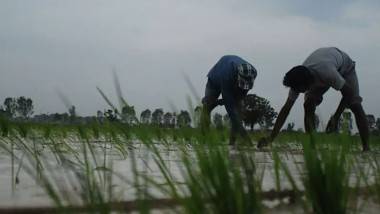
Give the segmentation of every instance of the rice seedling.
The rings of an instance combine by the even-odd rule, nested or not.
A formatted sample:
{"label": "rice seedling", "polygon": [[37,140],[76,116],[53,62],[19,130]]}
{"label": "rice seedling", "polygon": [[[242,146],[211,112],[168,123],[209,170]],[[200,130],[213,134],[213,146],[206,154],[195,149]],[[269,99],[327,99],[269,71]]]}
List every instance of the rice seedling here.
{"label": "rice seedling", "polygon": [[[115,186],[116,179],[132,190],[138,212],[147,213],[156,206],[154,202],[162,199],[169,200],[172,205],[170,211],[182,213],[259,213],[264,212],[261,184],[264,169],[256,161],[254,148],[239,146],[233,159],[229,158],[230,147],[226,146],[228,131],[210,128],[206,135],[198,128],[189,127],[170,129],[149,125],[139,124],[131,125],[114,122],[69,125],[57,124],[37,124],[0,121],[3,136],[0,141],[2,151],[6,151],[12,159],[12,185],[16,185],[20,172],[24,170],[41,186],[57,208],[63,212],[68,210],[67,206],[82,205],[86,207],[86,212],[109,213],[114,211],[112,203],[124,199],[118,194],[125,190],[122,186]],[[279,139],[274,143],[270,152],[273,161],[274,175],[273,186],[278,197],[283,190],[285,179],[290,183],[290,192],[294,192],[294,197],[307,211],[318,213],[347,213],[351,203],[356,203],[351,196],[355,193],[349,185],[351,166],[351,155],[355,155],[358,148],[357,137],[317,134],[310,140],[308,135],[297,133],[282,133]],[[293,148],[297,150],[297,155],[302,155],[304,163],[297,163],[303,166],[295,172],[283,159]],[[114,168],[113,160],[116,156],[120,159],[129,161],[128,176],[122,175],[118,168]],[[366,187],[371,187],[373,195],[378,194],[380,188],[375,189],[372,181],[368,179]],[[144,167],[157,167],[156,177],[152,177]],[[259,138],[262,133],[251,133],[253,139]],[[174,155],[180,159],[176,163],[169,159]],[[370,167],[379,170],[378,160]],[[299,177],[295,173],[301,174],[303,187],[299,185]],[[305,193],[307,207],[301,199]],[[283,206],[300,206],[298,202]],[[153,158],[154,165],[148,161]]]}
{"label": "rice seedling", "polygon": [[[355,166],[357,171],[360,176],[361,180],[363,180],[368,190],[367,192],[371,194],[373,197],[375,201],[380,201],[380,161],[378,157],[374,156],[369,156],[365,158],[367,162],[368,160],[369,164],[367,167],[363,167],[362,164],[356,164]],[[358,160],[358,158],[355,159]]]}
{"label": "rice seedling", "polygon": [[155,144],[150,146],[155,155],[155,161],[159,168],[167,185],[163,186],[148,177],[143,178],[160,190],[163,194],[178,201],[181,206],[181,212],[192,213],[261,213],[260,190],[260,180],[256,173],[255,163],[252,155],[244,152],[239,152],[239,159],[242,166],[237,166],[228,159],[228,150],[224,147],[218,147],[202,145],[192,145],[192,151],[194,156],[189,155],[186,149],[180,151],[183,165],[179,166],[184,181],[179,184],[169,169]]}
{"label": "rice seedling", "polygon": [[304,153],[305,169],[304,185],[307,198],[311,205],[312,209],[315,213],[347,213],[347,208],[349,189],[349,173],[348,175],[349,167],[347,163],[347,146],[338,142],[333,142],[337,144],[330,144],[329,150],[324,149],[317,145],[313,144],[315,135],[311,135],[310,142],[303,142]]}
{"label": "rice seedling", "polygon": [[[90,143],[88,131],[83,127],[79,126],[77,130],[81,145],[80,155],[74,155],[74,160],[72,160],[72,153],[67,153],[67,155],[57,148],[55,143],[51,146],[46,147],[45,149],[53,148],[50,153],[59,157],[57,159],[63,167],[59,173],[49,157],[49,152],[45,150],[42,154],[40,142],[36,141],[34,137],[29,139],[19,137],[18,135],[12,135],[10,146],[3,143],[1,145],[2,150],[7,152],[12,157],[20,163],[17,175],[22,167],[29,175],[33,177],[60,210],[64,210],[65,205],[84,204],[90,212],[103,213],[110,213],[107,206],[108,199],[112,200],[112,176],[109,175],[112,170],[112,164],[104,162],[100,166],[97,159],[98,154],[95,150],[94,146]],[[13,150],[16,145],[22,152],[21,158],[14,155]],[[67,193],[71,191],[75,192],[79,191],[79,198],[73,196]],[[70,147],[70,151],[76,151],[70,145],[61,142],[66,147]],[[24,158],[27,159],[27,164],[22,164]],[[57,140],[57,138],[49,136],[52,139]],[[38,134],[32,132],[31,135]],[[14,176],[11,177],[14,181]]]}
{"label": "rice seedling", "polygon": [[373,188],[376,195],[377,201],[380,201],[380,162],[379,158],[375,157],[372,163],[372,167],[374,174],[374,188]]}

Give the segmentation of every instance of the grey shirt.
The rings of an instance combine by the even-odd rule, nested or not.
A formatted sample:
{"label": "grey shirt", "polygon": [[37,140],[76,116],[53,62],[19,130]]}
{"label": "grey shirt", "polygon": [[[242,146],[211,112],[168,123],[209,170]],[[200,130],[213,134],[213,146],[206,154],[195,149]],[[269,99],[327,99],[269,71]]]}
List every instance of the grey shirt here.
{"label": "grey shirt", "polygon": [[[312,87],[332,87],[337,90],[341,90],[345,83],[346,82],[345,77],[351,70],[355,64],[347,54],[337,48],[333,47],[324,47],[316,50],[309,56],[307,58],[303,63],[312,73],[316,81]],[[289,94],[289,98],[295,101],[300,94],[290,89]]]}

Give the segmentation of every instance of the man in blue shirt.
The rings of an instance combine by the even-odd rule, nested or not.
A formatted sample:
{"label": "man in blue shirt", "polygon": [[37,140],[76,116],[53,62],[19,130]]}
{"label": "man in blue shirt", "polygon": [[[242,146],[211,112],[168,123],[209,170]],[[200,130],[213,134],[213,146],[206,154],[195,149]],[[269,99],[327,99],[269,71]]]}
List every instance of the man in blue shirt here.
{"label": "man in blue shirt", "polygon": [[[240,57],[231,55],[227,55],[222,57],[213,67],[209,72],[205,92],[205,96],[202,100],[203,105],[202,122],[202,127],[204,128],[209,126],[210,122],[210,113],[217,105],[224,105],[231,121],[231,126],[230,145],[234,145],[238,133],[246,142],[251,143],[250,139],[242,124],[242,120],[240,114],[241,104],[243,99],[247,94],[248,92],[253,86],[254,81],[257,75],[256,69],[249,63]],[[223,99],[218,99],[221,93]]]}

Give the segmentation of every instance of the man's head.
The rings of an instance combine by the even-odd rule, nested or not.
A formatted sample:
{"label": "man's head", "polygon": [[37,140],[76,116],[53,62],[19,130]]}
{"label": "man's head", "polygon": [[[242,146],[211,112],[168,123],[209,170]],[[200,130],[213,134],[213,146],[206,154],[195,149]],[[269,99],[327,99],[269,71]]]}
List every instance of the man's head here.
{"label": "man's head", "polygon": [[299,93],[303,93],[310,89],[310,88],[314,81],[314,77],[312,75],[310,71],[307,67],[300,65],[294,67],[285,74],[283,81],[283,85],[289,87],[295,91]]}
{"label": "man's head", "polygon": [[237,66],[238,73],[237,80],[237,85],[240,89],[244,90],[248,90],[252,89],[254,82],[255,79],[257,75],[257,71],[256,70],[252,65],[248,64],[241,64]]}

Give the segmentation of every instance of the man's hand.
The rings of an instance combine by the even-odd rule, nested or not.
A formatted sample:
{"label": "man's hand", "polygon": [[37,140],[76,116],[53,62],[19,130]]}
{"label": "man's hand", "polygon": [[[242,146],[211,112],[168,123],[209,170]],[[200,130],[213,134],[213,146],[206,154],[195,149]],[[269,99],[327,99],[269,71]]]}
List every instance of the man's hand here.
{"label": "man's hand", "polygon": [[328,123],[325,131],[327,132],[325,133],[333,133],[338,132],[338,127],[339,119],[334,118],[336,117],[331,117]]}
{"label": "man's hand", "polygon": [[257,148],[260,149],[266,146],[271,142],[268,138],[264,137],[263,137],[258,141]]}

